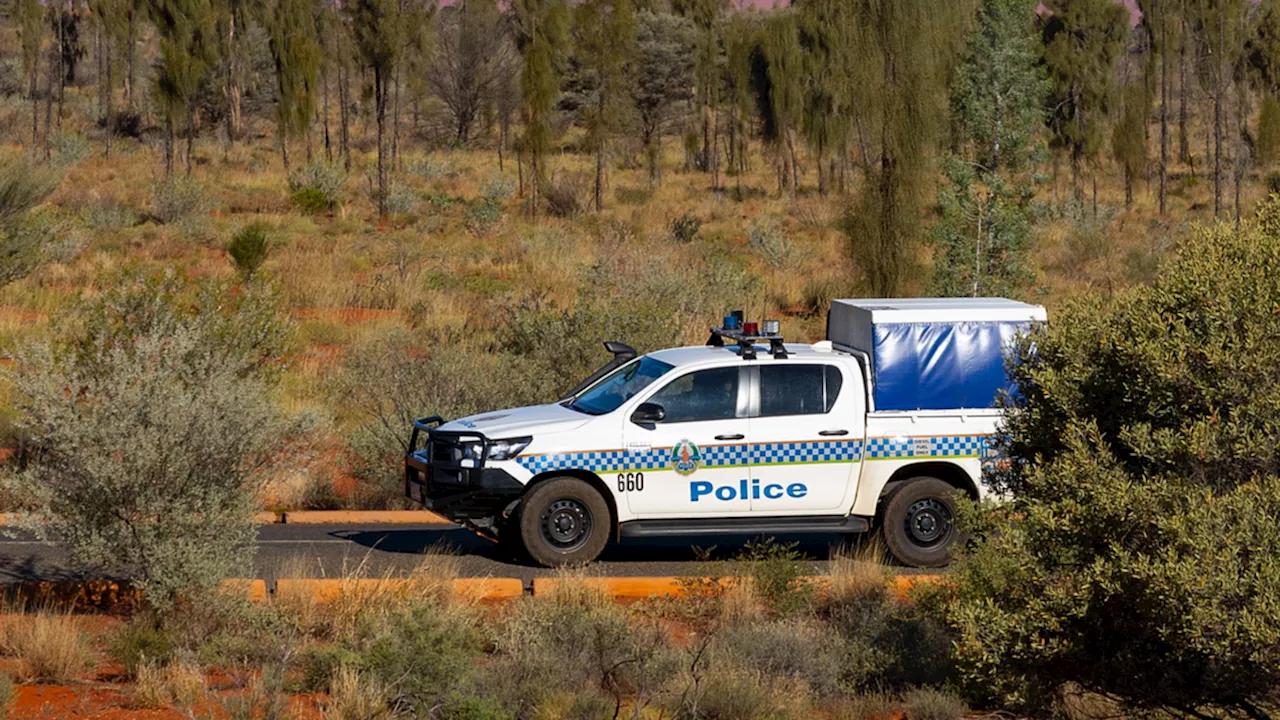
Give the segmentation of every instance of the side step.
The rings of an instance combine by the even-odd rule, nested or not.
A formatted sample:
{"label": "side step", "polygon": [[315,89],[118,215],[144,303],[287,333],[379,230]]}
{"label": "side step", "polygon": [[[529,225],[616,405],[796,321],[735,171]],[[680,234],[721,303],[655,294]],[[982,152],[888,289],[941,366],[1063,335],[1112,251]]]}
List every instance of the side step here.
{"label": "side step", "polygon": [[868,518],[859,516],[782,516],[778,517],[750,517],[638,520],[621,523],[619,527],[619,535],[623,537],[657,537],[689,535],[785,534],[790,533],[857,533],[870,531],[870,522]]}

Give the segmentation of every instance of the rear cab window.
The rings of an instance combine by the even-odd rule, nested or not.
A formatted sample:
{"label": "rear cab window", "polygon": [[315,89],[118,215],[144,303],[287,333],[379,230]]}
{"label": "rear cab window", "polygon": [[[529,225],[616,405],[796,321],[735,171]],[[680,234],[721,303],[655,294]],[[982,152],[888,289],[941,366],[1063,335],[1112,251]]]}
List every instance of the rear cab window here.
{"label": "rear cab window", "polygon": [[825,364],[805,364],[773,363],[759,367],[760,400],[758,417],[767,417],[822,414],[830,412],[839,396],[844,381],[838,367]]}

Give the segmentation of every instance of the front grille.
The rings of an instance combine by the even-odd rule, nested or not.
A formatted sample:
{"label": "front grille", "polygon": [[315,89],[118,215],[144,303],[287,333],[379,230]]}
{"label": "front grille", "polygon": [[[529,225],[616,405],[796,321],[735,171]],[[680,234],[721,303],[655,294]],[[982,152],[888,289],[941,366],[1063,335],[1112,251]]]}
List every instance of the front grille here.
{"label": "front grille", "polygon": [[430,443],[430,451],[429,458],[433,465],[456,466],[460,465],[462,459],[462,447],[451,439],[443,438],[439,436],[433,436]]}

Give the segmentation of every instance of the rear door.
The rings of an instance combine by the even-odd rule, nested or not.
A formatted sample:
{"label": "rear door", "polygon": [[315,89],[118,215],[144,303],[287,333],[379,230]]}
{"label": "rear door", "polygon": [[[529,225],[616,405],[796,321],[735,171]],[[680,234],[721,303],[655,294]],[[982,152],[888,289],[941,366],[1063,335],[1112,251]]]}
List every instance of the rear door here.
{"label": "rear door", "polygon": [[750,409],[750,466],[752,514],[773,515],[802,514],[836,514],[846,512],[852,503],[863,444],[865,407],[860,387],[852,372],[840,364],[815,363],[789,359],[760,364],[752,369],[752,385],[756,388]]}
{"label": "rear door", "polygon": [[666,416],[663,422],[641,425],[625,419],[623,437],[627,455],[646,468],[633,476],[618,472],[604,479],[625,494],[629,509],[639,517],[668,516],[707,516],[747,514],[751,511],[750,500],[743,492],[748,484],[747,451],[748,420],[747,415],[746,370],[735,366],[700,369],[662,377],[658,387],[639,401],[662,405]]}

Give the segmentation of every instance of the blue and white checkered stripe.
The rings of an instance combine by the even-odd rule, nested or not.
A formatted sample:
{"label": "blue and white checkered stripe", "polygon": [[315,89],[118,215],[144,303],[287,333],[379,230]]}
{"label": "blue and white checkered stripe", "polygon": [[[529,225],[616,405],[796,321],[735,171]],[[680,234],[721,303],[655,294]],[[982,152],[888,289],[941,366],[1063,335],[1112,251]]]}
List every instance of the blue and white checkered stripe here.
{"label": "blue and white checkered stripe", "polygon": [[858,462],[862,457],[862,443],[859,439],[850,441],[810,442],[789,442],[754,444],[751,450],[751,464],[756,465],[773,465],[808,464],[838,462]]}
{"label": "blue and white checkered stripe", "polygon": [[962,436],[945,436],[890,438],[886,437],[868,438],[866,446],[866,460],[884,459],[899,459],[919,457],[980,457],[990,437],[976,434]]}
{"label": "blue and white checkered stripe", "polygon": [[[515,459],[521,466],[535,474],[551,471],[571,469],[582,469],[597,473],[670,469],[672,448],[653,448],[645,451],[614,450],[556,454],[519,456]],[[699,467],[726,467],[745,466],[748,461],[747,445],[725,445],[701,448]]]}

